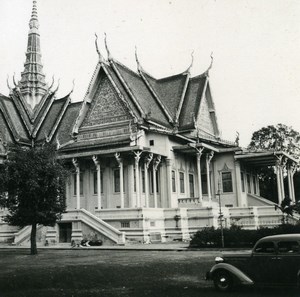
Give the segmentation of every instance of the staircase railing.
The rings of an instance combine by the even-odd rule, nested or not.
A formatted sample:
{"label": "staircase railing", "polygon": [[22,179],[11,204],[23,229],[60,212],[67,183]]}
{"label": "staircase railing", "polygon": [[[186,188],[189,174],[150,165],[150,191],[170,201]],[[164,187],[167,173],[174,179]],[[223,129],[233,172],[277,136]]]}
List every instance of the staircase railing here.
{"label": "staircase railing", "polygon": [[120,231],[104,221],[91,213],[84,209],[79,209],[81,210],[68,210],[68,212],[64,214],[63,215],[62,221],[69,220],[67,221],[73,220],[71,221],[77,220],[82,222],[101,234],[102,234],[114,242],[118,244],[125,244],[125,233]]}

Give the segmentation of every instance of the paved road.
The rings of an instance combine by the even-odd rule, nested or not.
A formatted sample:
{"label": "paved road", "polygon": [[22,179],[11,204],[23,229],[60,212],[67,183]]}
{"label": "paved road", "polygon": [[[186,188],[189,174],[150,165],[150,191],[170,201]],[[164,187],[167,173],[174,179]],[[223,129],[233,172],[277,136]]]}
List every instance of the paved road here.
{"label": "paved road", "polygon": [[135,297],[150,296],[156,297],[163,296],[182,297],[204,296],[202,297],[230,296],[260,297],[265,296],[275,297],[279,296],[292,297],[300,296],[298,291],[290,289],[238,289],[227,294],[221,294],[215,291],[211,283],[204,280],[205,272],[212,266],[214,257],[220,252],[186,251],[141,251],[124,250],[120,251],[112,250],[43,250],[36,256],[30,256],[26,250],[0,250],[0,297],[51,296],[71,296],[75,297],[88,296],[131,296]]}

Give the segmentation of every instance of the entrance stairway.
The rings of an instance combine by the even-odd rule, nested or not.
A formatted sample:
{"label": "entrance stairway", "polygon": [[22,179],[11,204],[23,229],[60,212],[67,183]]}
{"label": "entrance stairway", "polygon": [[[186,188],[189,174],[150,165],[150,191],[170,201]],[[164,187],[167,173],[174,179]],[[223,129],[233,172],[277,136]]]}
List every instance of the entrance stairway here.
{"label": "entrance stairway", "polygon": [[[74,223],[79,222],[87,226],[108,239],[114,244],[122,245],[125,244],[125,233],[120,231],[104,221],[91,213],[84,209],[77,210],[68,210],[68,212],[63,214],[61,222],[72,222],[74,227]],[[72,229],[72,240],[77,239],[79,240],[82,239],[82,227],[78,226],[77,227]]]}

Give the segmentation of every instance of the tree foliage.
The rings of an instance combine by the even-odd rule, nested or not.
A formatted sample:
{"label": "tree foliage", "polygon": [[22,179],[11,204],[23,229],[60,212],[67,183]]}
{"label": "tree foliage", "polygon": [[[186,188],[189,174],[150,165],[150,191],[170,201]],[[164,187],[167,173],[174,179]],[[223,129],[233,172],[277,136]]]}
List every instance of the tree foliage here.
{"label": "tree foliage", "polygon": [[[66,208],[66,202],[65,185],[68,172],[61,162],[57,161],[55,147],[49,144],[37,147],[25,148],[18,145],[11,146],[7,157],[0,169],[0,205],[7,208],[9,213],[4,219],[8,224],[22,227],[32,225],[32,232],[36,232],[36,228],[38,224],[46,226],[53,226],[61,217]],[[31,234],[31,254],[37,253],[36,246],[35,234]]]}
{"label": "tree foliage", "polygon": [[[300,159],[300,133],[296,131],[291,127],[280,123],[275,126],[271,125],[264,127],[257,131],[253,133],[248,149],[253,151],[264,150],[282,151],[287,153],[296,159]],[[271,200],[277,202],[278,198],[277,187],[276,175],[272,167],[266,167],[260,169],[260,191],[262,196]],[[295,189],[297,189],[300,185],[296,182],[299,181],[299,173],[295,173]],[[285,188],[288,189],[287,185]]]}
{"label": "tree foliage", "polygon": [[296,131],[291,127],[289,127],[283,124],[278,124],[275,126],[271,125],[264,127],[257,131],[253,133],[250,144],[249,143],[248,149],[253,150],[268,150],[281,151],[286,152],[295,158],[299,159],[300,155],[300,133]]}

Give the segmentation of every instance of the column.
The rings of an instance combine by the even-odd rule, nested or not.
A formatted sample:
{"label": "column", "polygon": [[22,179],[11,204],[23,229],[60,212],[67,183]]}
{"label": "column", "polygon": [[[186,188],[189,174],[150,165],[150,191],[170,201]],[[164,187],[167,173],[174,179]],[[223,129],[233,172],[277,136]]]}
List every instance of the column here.
{"label": "column", "polygon": [[280,171],[281,173],[280,167],[281,167],[280,163],[281,163],[279,159],[276,163],[276,174],[277,184],[278,200],[278,204],[281,204],[282,200],[283,200],[282,193],[281,175]]}
{"label": "column", "polygon": [[282,195],[282,199],[286,198],[285,197],[284,184],[284,170],[286,167],[287,162],[287,158],[282,158],[280,169],[280,179],[281,185]]}
{"label": "column", "polygon": [[156,178],[156,174],[158,167],[159,164],[161,160],[161,156],[160,155],[156,156],[156,157],[153,162],[153,189],[154,203],[154,207],[156,208],[158,207],[157,198],[157,189]]}
{"label": "column", "polygon": [[149,153],[147,157],[146,156],[144,162],[145,180],[145,193],[146,207],[149,208],[149,181],[148,172],[149,166],[153,158],[153,153]]}
{"label": "column", "polygon": [[76,172],[76,209],[80,209],[80,169],[79,164],[77,158],[73,158],[72,161],[73,164],[75,168]]}
{"label": "column", "polygon": [[256,178],[257,186],[256,184],[257,190],[257,195],[260,196],[260,190],[259,177],[259,173],[258,175],[257,173]]}
{"label": "column", "polygon": [[[245,195],[242,195],[242,188],[241,177],[241,173],[240,162],[237,160],[235,160],[235,168],[236,184],[237,198],[238,202],[238,206],[241,207],[245,207],[247,206],[247,202],[245,198]],[[254,182],[254,187],[256,187],[255,183]]]}
{"label": "column", "polygon": [[134,166],[133,164],[129,164],[128,167],[128,192],[129,208],[134,208],[135,206],[134,199],[133,201],[134,193]]}
{"label": "column", "polygon": [[123,208],[124,208],[124,190],[123,173],[123,160],[120,156],[120,153],[115,153],[115,157],[118,163],[119,168],[120,182],[120,207]]}
{"label": "column", "polygon": [[214,155],[214,153],[212,150],[210,153],[206,154],[206,161],[207,177],[207,181],[208,197],[209,201],[212,201],[211,189],[210,174],[210,164],[212,159]]}
{"label": "column", "polygon": [[102,205],[101,204],[101,173],[100,162],[97,156],[94,155],[92,158],[94,163],[96,167],[97,177],[97,209],[100,210]]}
{"label": "column", "polygon": [[140,180],[139,163],[140,157],[142,153],[143,152],[134,152],[135,156],[135,166],[136,184],[136,207],[141,207],[141,203],[140,186]]}
{"label": "column", "polygon": [[289,198],[290,198],[292,202],[296,202],[295,199],[294,185],[293,180],[293,176],[295,172],[296,168],[295,164],[289,164],[287,170],[288,182],[289,194]]}
{"label": "column", "polygon": [[172,172],[171,159],[166,159],[166,168],[167,186],[167,199],[166,207],[178,207],[174,205],[172,197],[173,196],[172,193]]}
{"label": "column", "polygon": [[201,169],[201,159],[202,153],[204,148],[200,149],[196,149],[197,151],[197,166],[198,182],[198,188],[199,198],[199,202],[201,202],[203,201],[202,186]]}
{"label": "column", "polygon": [[296,163],[293,163],[291,169],[291,184],[293,199],[294,202],[296,202],[295,193],[294,184],[294,180],[293,178],[295,173],[297,169],[297,167]]}

